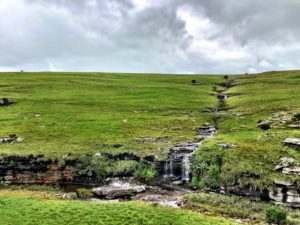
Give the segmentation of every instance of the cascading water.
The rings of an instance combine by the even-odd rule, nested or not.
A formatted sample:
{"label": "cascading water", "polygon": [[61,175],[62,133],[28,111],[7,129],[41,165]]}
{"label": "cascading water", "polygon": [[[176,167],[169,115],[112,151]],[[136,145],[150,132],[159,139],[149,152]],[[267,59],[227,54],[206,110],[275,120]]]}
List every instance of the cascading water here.
{"label": "cascading water", "polygon": [[213,126],[207,125],[209,126],[204,126],[199,129],[199,141],[195,142],[190,142],[178,144],[170,149],[168,160],[164,161],[163,170],[163,178],[167,180],[180,180],[186,183],[190,181],[190,162],[197,148],[201,146],[203,140],[209,137],[212,137],[216,132],[216,128]]}
{"label": "cascading water", "polygon": [[183,156],[182,165],[182,172],[181,179],[186,182],[189,182],[190,178],[190,155],[185,155]]}

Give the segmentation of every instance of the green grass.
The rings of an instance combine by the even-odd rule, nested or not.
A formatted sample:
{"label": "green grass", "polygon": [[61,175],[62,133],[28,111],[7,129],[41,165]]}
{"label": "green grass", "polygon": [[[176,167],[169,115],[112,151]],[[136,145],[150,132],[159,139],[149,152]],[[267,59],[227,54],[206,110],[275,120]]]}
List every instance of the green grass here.
{"label": "green grass", "polygon": [[[15,133],[25,139],[23,143],[12,145],[1,145],[0,153],[15,154],[37,154],[54,155],[68,153],[107,152],[114,153],[130,151],[140,155],[154,154],[164,158],[169,147],[177,142],[193,139],[197,133],[193,130],[209,119],[201,112],[217,105],[211,89],[213,84],[222,80],[222,76],[162,75],[90,73],[0,73],[1,82],[0,87],[0,97],[14,98],[18,103],[7,107],[0,107],[0,136],[5,136],[11,133]],[[191,85],[191,79],[196,79],[199,85]],[[117,143],[123,146],[117,149],[112,146]],[[157,142],[148,138],[159,138]],[[144,142],[141,138],[147,137]]]}
{"label": "green grass", "polygon": [[[282,142],[285,138],[290,137],[300,138],[300,133],[299,129],[288,128],[286,124],[280,124],[276,127],[272,127],[269,131],[264,131],[257,127],[257,121],[262,120],[275,120],[271,115],[284,111],[294,113],[300,113],[300,71],[288,71],[284,72],[271,72],[255,75],[235,76],[234,79],[239,85],[228,90],[227,92],[231,97],[226,100],[226,115],[223,115],[218,125],[218,135],[214,138],[207,141],[201,150],[198,151],[199,158],[202,151],[206,148],[214,149],[218,151],[217,143],[231,143],[236,145],[236,148],[225,150],[223,148],[224,155],[222,160],[221,175],[220,175],[224,185],[229,185],[238,178],[240,185],[251,184],[251,186],[261,188],[270,187],[274,178],[279,178],[284,180],[293,179],[293,177],[287,176],[275,171],[274,168],[279,162],[281,157],[289,156],[295,158],[296,163],[300,163],[300,152],[292,148],[283,145]],[[250,176],[245,176],[242,174],[250,174]]]}
{"label": "green grass", "polygon": [[180,210],[135,202],[113,203],[99,203],[83,201],[65,201],[45,198],[36,194],[31,196],[29,193],[22,194],[12,197],[7,196],[10,193],[0,194],[0,223],[4,225],[15,224],[21,225],[26,224],[48,225],[55,224],[59,224],[63,225],[72,224],[84,225],[88,224],[119,225],[143,225],[183,225],[187,224],[192,225],[214,225],[223,224],[223,225],[236,224],[228,220],[214,217],[210,217],[184,210]]}
{"label": "green grass", "polygon": [[218,194],[197,193],[193,193],[186,196],[186,207],[195,211],[212,215],[221,215],[232,218],[239,218],[245,220],[250,220],[252,224],[266,224],[266,214],[268,210],[273,209],[283,210],[287,210],[288,214],[288,218],[289,224],[299,224],[300,222],[299,218],[300,210],[293,210],[285,208],[281,206],[276,206],[272,204],[256,200],[252,200],[236,196],[230,196]]}

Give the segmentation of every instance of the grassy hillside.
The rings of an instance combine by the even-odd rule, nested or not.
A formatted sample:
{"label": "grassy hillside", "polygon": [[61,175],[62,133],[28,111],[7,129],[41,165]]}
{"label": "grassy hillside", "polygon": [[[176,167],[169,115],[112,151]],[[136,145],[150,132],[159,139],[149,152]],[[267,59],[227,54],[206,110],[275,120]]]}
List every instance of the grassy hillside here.
{"label": "grassy hillside", "polygon": [[[279,178],[284,180],[288,180],[292,178],[275,171],[274,167],[280,162],[280,158],[287,156],[292,157],[296,160],[296,164],[300,164],[300,152],[295,149],[283,145],[282,142],[286,137],[300,138],[300,129],[290,128],[288,125],[300,123],[296,121],[291,121],[294,114],[300,112],[300,71],[288,71],[286,72],[271,72],[255,75],[234,76],[234,79],[239,85],[232,88],[225,92],[231,97],[226,100],[226,111],[219,115],[220,119],[218,125],[218,135],[214,138],[209,140],[205,144],[198,152],[195,164],[195,173],[199,175],[202,169],[209,172],[210,168],[200,168],[199,165],[204,162],[208,165],[219,167],[221,174],[214,175],[217,179],[210,183],[216,186],[221,184],[229,185],[239,180],[240,185],[245,185],[250,184],[255,187],[267,187],[271,185],[274,178]],[[267,120],[272,121],[271,129],[265,131],[257,127],[260,120],[266,121]],[[237,147],[228,149],[217,146],[221,143],[232,143]]]}
{"label": "grassy hillside", "polygon": [[205,216],[201,214],[197,214],[186,210],[179,210],[161,207],[156,205],[148,205],[136,202],[112,203],[111,204],[79,201],[67,201],[52,199],[54,198],[47,199],[45,193],[16,192],[4,191],[0,191],[0,207],[1,213],[0,218],[1,224],[31,224],[46,225],[59,224],[63,225],[72,224],[91,224],[108,225],[112,224],[145,225],[165,225],[169,224],[176,225],[192,224],[203,225],[223,225],[236,224],[228,220]]}
{"label": "grassy hillside", "polygon": [[[196,134],[194,130],[209,119],[202,112],[216,105],[216,100],[212,94],[211,89],[213,83],[218,82],[223,78],[219,76],[191,76],[149,75],[89,73],[0,73],[1,82],[0,89],[0,97],[14,98],[18,103],[5,107],[0,107],[0,136],[5,136],[12,133],[24,138],[24,142],[15,145],[7,144],[1,144],[0,153],[17,154],[42,153],[48,155],[62,154],[68,152],[76,153],[97,152],[119,152],[130,151],[140,155],[154,154],[160,157],[165,156],[169,146],[179,141],[186,141],[194,138]],[[193,79],[197,80],[197,85],[190,85]],[[113,144],[122,144],[121,148],[115,148]]]}

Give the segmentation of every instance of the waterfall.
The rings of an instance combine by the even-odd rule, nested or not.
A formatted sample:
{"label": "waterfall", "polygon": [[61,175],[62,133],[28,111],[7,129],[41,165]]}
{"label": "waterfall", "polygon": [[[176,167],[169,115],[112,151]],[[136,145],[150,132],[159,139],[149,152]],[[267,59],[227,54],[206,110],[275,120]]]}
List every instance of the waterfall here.
{"label": "waterfall", "polygon": [[171,182],[175,182],[182,181],[182,183],[188,183],[190,180],[190,164],[192,159],[193,161],[193,156],[195,152],[201,145],[203,140],[204,140],[215,135],[217,131],[215,127],[211,125],[206,125],[199,128],[199,140],[188,142],[183,143],[179,143],[170,148],[170,150],[167,161],[163,161],[162,167],[163,165],[163,178]]}
{"label": "waterfall", "polygon": [[190,155],[188,154],[186,154],[183,156],[182,163],[181,173],[182,172],[181,178],[183,181],[188,182],[190,179],[189,171],[190,167]]}
{"label": "waterfall", "polygon": [[171,157],[170,159],[165,161],[164,166],[164,177],[167,178],[173,177],[174,175],[173,161]]}

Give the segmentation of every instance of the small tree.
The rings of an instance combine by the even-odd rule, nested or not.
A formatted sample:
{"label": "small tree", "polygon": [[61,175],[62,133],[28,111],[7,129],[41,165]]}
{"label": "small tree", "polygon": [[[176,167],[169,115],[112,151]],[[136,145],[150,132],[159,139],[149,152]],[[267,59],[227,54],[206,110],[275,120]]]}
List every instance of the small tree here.
{"label": "small tree", "polygon": [[191,82],[194,86],[195,85],[197,81],[196,80],[192,80]]}
{"label": "small tree", "polygon": [[225,75],[224,78],[226,80],[228,80],[229,76],[228,78],[228,75]]}

